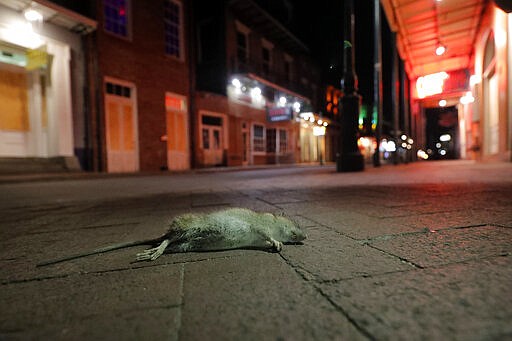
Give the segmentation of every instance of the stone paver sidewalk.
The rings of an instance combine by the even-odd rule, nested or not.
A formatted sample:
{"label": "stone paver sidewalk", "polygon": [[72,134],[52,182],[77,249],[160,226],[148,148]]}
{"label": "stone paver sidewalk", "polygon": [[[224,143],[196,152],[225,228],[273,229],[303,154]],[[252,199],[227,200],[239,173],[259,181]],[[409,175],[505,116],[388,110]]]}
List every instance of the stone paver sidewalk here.
{"label": "stone paver sidewalk", "polygon": [[[512,339],[512,164],[485,165],[460,162],[439,162],[369,169],[363,173],[337,174],[332,167],[297,167],[252,171],[110,178],[99,178],[3,183],[0,188],[0,340],[52,339],[73,340],[293,340],[426,339],[497,340]],[[246,250],[164,255],[154,262],[134,263],[134,256],[143,246],[92,256],[41,268],[34,267],[37,262],[113,243],[157,236],[164,232],[169,219],[180,213],[212,211],[233,206],[245,207],[260,211],[284,212],[296,220],[309,236],[303,245],[286,245],[281,253]]]}

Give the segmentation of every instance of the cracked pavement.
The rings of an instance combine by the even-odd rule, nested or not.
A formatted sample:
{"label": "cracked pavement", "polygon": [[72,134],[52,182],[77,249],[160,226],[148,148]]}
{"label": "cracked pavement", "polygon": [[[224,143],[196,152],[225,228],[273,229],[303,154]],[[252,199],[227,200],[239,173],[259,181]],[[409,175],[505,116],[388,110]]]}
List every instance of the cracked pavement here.
{"label": "cracked pavement", "polygon": [[[374,340],[405,339],[512,340],[512,163],[476,164],[464,161],[419,163],[368,169],[362,173],[336,173],[333,166],[298,166],[226,171],[196,171],[179,174],[141,174],[134,176],[103,176],[80,174],[24,179],[0,178],[0,340],[52,339],[195,340]],[[235,206],[270,212],[285,212],[309,234],[303,245],[285,245],[281,253],[245,250],[164,255],[154,262],[134,262],[135,257],[145,246],[134,247],[38,268],[34,265],[41,261],[89,250],[109,244],[156,237],[163,233],[173,216],[187,212],[205,212]]]}

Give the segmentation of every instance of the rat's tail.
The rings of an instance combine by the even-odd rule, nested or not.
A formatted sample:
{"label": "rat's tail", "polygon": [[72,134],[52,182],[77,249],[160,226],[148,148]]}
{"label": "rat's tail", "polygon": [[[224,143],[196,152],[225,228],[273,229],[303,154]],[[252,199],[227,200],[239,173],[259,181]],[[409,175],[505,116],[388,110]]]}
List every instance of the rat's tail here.
{"label": "rat's tail", "polygon": [[66,261],[87,256],[97,254],[103,253],[119,249],[140,245],[148,245],[156,243],[161,241],[161,238],[143,240],[127,242],[114,244],[102,247],[86,252],[76,254],[62,257],[54,259],[41,262],[35,265],[38,267],[46,266]]}

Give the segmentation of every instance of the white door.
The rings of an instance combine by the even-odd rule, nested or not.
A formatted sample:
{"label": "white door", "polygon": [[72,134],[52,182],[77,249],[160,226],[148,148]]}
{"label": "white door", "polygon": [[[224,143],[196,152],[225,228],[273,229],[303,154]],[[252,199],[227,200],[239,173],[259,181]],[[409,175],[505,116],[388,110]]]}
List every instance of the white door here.
{"label": "white door", "polygon": [[[111,89],[114,89],[114,93],[108,89],[105,98],[107,157],[107,168],[108,172],[133,172],[139,170],[138,146],[137,135],[137,124],[136,119],[135,104],[132,96],[133,92],[133,88],[117,84],[107,83],[112,85]],[[117,87],[122,87],[119,92]]]}
{"label": "white door", "polygon": [[189,163],[188,128],[188,115],[186,109],[185,99],[179,96],[170,94],[166,94],[166,111],[167,145],[167,165],[169,170],[184,170],[190,168]]}

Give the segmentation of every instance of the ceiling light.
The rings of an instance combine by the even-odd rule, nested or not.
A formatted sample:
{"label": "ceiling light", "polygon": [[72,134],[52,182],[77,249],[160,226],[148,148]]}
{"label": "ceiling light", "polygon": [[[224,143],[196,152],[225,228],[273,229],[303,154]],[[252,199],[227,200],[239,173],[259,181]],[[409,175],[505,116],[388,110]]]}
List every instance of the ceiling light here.
{"label": "ceiling light", "polygon": [[449,142],[451,139],[451,135],[449,134],[442,134],[444,135],[440,135],[439,140],[439,141],[444,142]]}
{"label": "ceiling light", "polygon": [[447,101],[443,99],[444,100],[440,100],[438,104],[439,104],[440,107],[445,107],[447,105]]}
{"label": "ceiling light", "polygon": [[235,78],[231,80],[233,81],[231,82],[233,86],[237,88],[241,88],[242,85],[239,79]]}
{"label": "ceiling light", "polygon": [[255,97],[257,97],[261,96],[262,92],[260,88],[258,87],[256,87],[251,89],[251,95]]}
{"label": "ceiling light", "polygon": [[460,98],[460,103],[463,104],[468,104],[473,103],[475,99],[474,98],[471,92],[472,91],[469,91],[465,93],[465,95]]}
{"label": "ceiling light", "polygon": [[39,47],[44,43],[42,39],[34,32],[31,23],[25,22],[20,21],[15,23],[11,26],[7,27],[5,30],[7,41],[12,43],[18,45],[31,49],[35,49]]}
{"label": "ceiling light", "polygon": [[470,78],[470,86],[473,86],[477,84],[481,83],[482,79],[480,75],[471,75]]}
{"label": "ceiling light", "polygon": [[41,13],[33,9],[28,9],[24,11],[24,16],[28,21],[33,22],[37,21],[41,22],[43,19],[43,17]]}
{"label": "ceiling light", "polygon": [[446,47],[442,45],[438,45],[438,46],[435,51],[436,55],[440,56],[444,54],[446,50]]}

